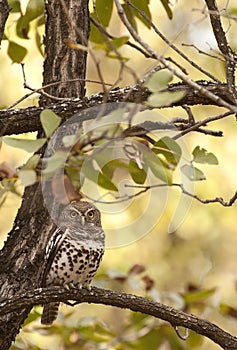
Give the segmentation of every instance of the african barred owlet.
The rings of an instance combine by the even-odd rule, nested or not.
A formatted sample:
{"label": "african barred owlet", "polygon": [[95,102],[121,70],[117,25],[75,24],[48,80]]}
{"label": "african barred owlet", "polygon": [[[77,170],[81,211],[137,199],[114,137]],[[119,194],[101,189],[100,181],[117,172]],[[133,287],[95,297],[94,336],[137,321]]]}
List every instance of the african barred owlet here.
{"label": "african barred owlet", "polygon": [[[46,248],[46,258],[47,262],[43,280],[43,286],[71,285],[72,284],[79,287],[88,287],[97,271],[104,252],[104,242],[105,236],[101,224],[100,211],[91,203],[80,201],[69,203],[62,211],[59,218],[59,228],[57,228],[51,237]],[[41,323],[49,326],[57,317],[59,302],[55,302],[44,305]]]}

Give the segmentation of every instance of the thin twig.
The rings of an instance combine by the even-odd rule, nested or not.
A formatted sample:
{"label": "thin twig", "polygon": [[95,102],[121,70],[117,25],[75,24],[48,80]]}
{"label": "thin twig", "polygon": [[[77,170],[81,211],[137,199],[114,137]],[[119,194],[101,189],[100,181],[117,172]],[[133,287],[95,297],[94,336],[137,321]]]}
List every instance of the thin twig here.
{"label": "thin twig", "polygon": [[164,57],[149,46],[140,36],[134,29],[127,18],[122,6],[119,0],[114,0],[117,8],[118,14],[125,26],[128,30],[134,39],[141,44],[141,46],[155,58],[163,64],[166,68],[192,88],[198,91],[205,96],[214,102],[218,105],[226,108],[235,113],[237,113],[237,106],[229,103],[209,91],[204,87],[198,84],[189,78],[182,72],[179,71],[172,66],[168,62]]}
{"label": "thin twig", "polygon": [[194,125],[195,123],[195,119],[192,112],[191,108],[189,106],[183,105],[182,107],[186,112],[188,116],[188,121],[190,125]]}
{"label": "thin twig", "polygon": [[143,185],[133,185],[125,184],[125,187],[141,189],[142,190],[135,195],[137,195],[141,194],[153,188],[166,187],[177,187],[181,189],[182,193],[202,203],[203,204],[218,203],[225,207],[229,207],[233,205],[236,202],[237,198],[237,190],[234,194],[228,201],[225,201],[222,197],[218,197],[210,199],[203,199],[196,195],[190,192],[185,189],[183,184],[175,183],[171,184],[173,185],[161,184],[147,186]]}
{"label": "thin twig", "polygon": [[182,46],[186,47],[190,47],[196,49],[198,53],[202,54],[214,59],[220,60],[221,62],[225,62],[225,60],[221,57],[214,55],[212,55],[200,49],[195,45],[194,44],[190,44],[182,43]]}
{"label": "thin twig", "polygon": [[[24,88],[31,90],[33,92],[26,94],[12,104],[8,107],[9,109],[14,107],[21,102],[30,96],[36,93],[47,96],[56,101],[69,101],[72,99],[70,98],[59,98],[55,96],[48,94],[43,90],[49,87],[61,84],[61,81],[57,82],[50,83],[39,88],[33,88],[29,86],[26,80],[26,77],[24,69],[24,65],[25,64],[21,63],[23,76],[24,84]],[[101,86],[101,82],[96,80],[77,78],[73,79],[70,79],[62,83],[66,84],[67,84],[78,81],[83,81],[91,83],[100,84]],[[113,84],[105,83],[104,84],[108,86],[113,86]]]}
{"label": "thin twig", "polygon": [[174,140],[179,138],[190,132],[198,129],[202,126],[206,125],[211,122],[225,118],[234,114],[231,112],[227,112],[213,117],[208,117],[201,121],[196,123],[193,125],[184,130],[180,133],[179,133],[173,137]]}
{"label": "thin twig", "polygon": [[163,41],[171,48],[176,52],[190,64],[198,70],[213,80],[220,83],[222,82],[214,76],[209,72],[205,70],[200,66],[193,61],[176,46],[164,36],[161,32],[154,24],[144,12],[145,11],[142,11],[129,1],[128,0],[128,4],[132,7],[136,9],[140,14],[149,24],[152,27],[156,34],[158,34]]}

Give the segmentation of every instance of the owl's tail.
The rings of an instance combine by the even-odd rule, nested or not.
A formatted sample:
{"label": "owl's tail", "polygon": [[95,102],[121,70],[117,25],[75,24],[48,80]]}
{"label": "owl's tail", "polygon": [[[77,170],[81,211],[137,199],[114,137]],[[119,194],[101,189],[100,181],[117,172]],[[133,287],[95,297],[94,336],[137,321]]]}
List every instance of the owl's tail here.
{"label": "owl's tail", "polygon": [[51,325],[56,318],[57,318],[59,305],[60,303],[58,302],[56,302],[54,303],[45,304],[44,306],[43,311],[41,318],[41,324],[46,325]]}

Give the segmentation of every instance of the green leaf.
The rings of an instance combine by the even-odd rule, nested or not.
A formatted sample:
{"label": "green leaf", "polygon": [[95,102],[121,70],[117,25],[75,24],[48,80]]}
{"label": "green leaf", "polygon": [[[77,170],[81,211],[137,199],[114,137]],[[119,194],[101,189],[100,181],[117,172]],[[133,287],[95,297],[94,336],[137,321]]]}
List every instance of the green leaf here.
{"label": "green leaf", "polygon": [[20,170],[18,176],[21,182],[24,186],[29,186],[35,183],[37,180],[36,172],[33,170]]}
{"label": "green leaf", "polygon": [[166,136],[157,141],[152,149],[153,152],[159,155],[160,154],[161,154],[166,158],[167,162],[175,166],[177,165],[181,157],[182,152],[181,148],[177,142],[171,138]]}
{"label": "green leaf", "polygon": [[101,172],[99,172],[98,179],[98,185],[108,190],[115,191],[117,192],[118,190],[117,186],[104,174]]}
{"label": "green leaf", "polygon": [[117,48],[118,48],[122,46],[129,40],[129,36],[122,36],[117,38],[116,38],[112,40],[112,44]]}
{"label": "green leaf", "polygon": [[33,153],[37,151],[45,144],[46,140],[45,138],[38,139],[34,140],[27,140],[14,138],[8,137],[3,137],[3,142],[12,147],[18,148],[24,150],[28,152]]}
{"label": "green leaf", "polygon": [[180,91],[178,92],[171,92],[167,91],[165,92],[160,92],[154,93],[151,95],[149,97],[147,101],[147,105],[153,107],[167,107],[183,98],[185,96],[185,92]]}
{"label": "green leaf", "polygon": [[128,41],[129,37],[127,36],[123,36],[112,40],[110,40],[106,42],[102,45],[100,45],[100,49],[101,48],[108,52],[113,51],[115,49],[117,49],[122,46]]}
{"label": "green leaf", "polygon": [[123,9],[130,24],[137,33],[137,26],[135,18],[134,13],[132,10],[131,6],[130,6],[127,4],[122,4]]}
{"label": "green leaf", "polygon": [[145,163],[146,166],[149,167],[152,172],[155,176],[156,177],[162,181],[168,184],[171,184],[172,182],[172,174],[171,170],[166,168],[158,157],[150,150],[145,150],[145,148],[143,148],[141,149]]}
{"label": "green leaf", "polygon": [[28,4],[27,5],[25,14],[19,18],[18,22],[17,20],[16,32],[19,37],[24,39],[28,39],[28,35],[30,28],[29,23],[36,18],[42,16],[44,13],[44,1],[42,0],[29,0]]}
{"label": "green leaf", "polygon": [[45,17],[43,12],[42,15],[39,16],[36,23],[36,27],[38,27],[45,24]]}
{"label": "green leaf", "polygon": [[92,159],[86,159],[83,163],[81,169],[81,178],[83,182],[85,180],[83,179],[88,179],[97,184],[98,182],[98,177],[99,171],[94,168]]}
{"label": "green leaf", "polygon": [[107,57],[115,60],[119,60],[121,63],[121,61],[126,62],[130,60],[130,59],[129,57],[121,56],[116,55],[118,54],[107,53],[106,57],[107,55]]}
{"label": "green leaf", "polygon": [[[136,343],[136,347],[134,347],[134,349],[141,350],[147,349],[152,350],[156,350],[162,347],[162,343],[164,343],[164,337],[163,337],[161,332],[154,328],[150,327],[150,330],[146,332],[141,332],[141,336],[136,330],[133,335],[135,339]],[[174,347],[172,343],[172,349],[176,349],[177,350],[179,348]],[[171,339],[169,338],[167,337],[167,339]]]}
{"label": "green leaf", "polygon": [[[141,11],[151,20],[151,15],[148,4],[149,4],[149,1],[145,0],[131,0],[131,2],[135,7]],[[134,15],[135,16],[147,27],[150,29],[151,26],[150,25],[146,20],[142,14],[134,8],[131,8]]]}
{"label": "green leaf", "polygon": [[17,36],[23,39],[29,39],[28,34],[28,33],[30,29],[29,23],[26,23],[24,16],[22,16],[18,19],[16,27],[16,32]]}
{"label": "green leaf", "polygon": [[40,155],[38,154],[34,154],[33,156],[29,158],[26,164],[21,167],[21,170],[34,170],[38,164],[38,163],[40,159]]}
{"label": "green leaf", "polygon": [[27,52],[27,49],[24,47],[12,41],[9,41],[7,53],[9,57],[10,57],[13,62],[14,63],[18,63],[22,62]]}
{"label": "green leaf", "polygon": [[192,292],[186,293],[183,297],[185,301],[187,304],[196,303],[203,301],[204,301],[215,293],[216,289],[216,287],[213,287],[213,288],[201,290],[196,290]]}
{"label": "green leaf", "polygon": [[65,147],[72,147],[78,140],[78,135],[73,134],[71,135],[65,135],[63,138],[63,143]]}
{"label": "green leaf", "polygon": [[144,184],[145,180],[146,180],[147,174],[145,170],[144,169],[140,169],[135,161],[130,160],[129,165],[129,169],[128,167],[131,176],[135,183],[140,184]]}
{"label": "green leaf", "polygon": [[104,27],[106,27],[109,25],[112,13],[113,7],[113,0],[105,0],[107,1],[101,0],[96,0],[95,4],[96,8],[96,13],[91,13],[92,17]]}
{"label": "green leaf", "polygon": [[43,175],[50,175],[56,171],[56,170],[60,169],[65,166],[66,153],[61,151],[58,151],[54,153],[53,156],[47,159],[47,165],[45,169],[43,170],[42,171]]}
{"label": "green leaf", "polygon": [[147,80],[144,85],[152,92],[156,92],[161,91],[166,89],[168,85],[172,80],[173,79],[173,75],[170,71],[166,70],[162,70],[152,74]]}
{"label": "green leaf", "polygon": [[190,349],[197,349],[195,350],[201,349],[202,345],[204,341],[204,337],[199,334],[198,334],[193,331],[191,331],[190,330],[188,339],[186,340],[187,348]]}
{"label": "green leaf", "polygon": [[27,318],[24,322],[23,328],[24,327],[34,321],[40,317],[40,314],[38,312],[34,311],[30,313]]}
{"label": "green leaf", "polygon": [[45,133],[47,138],[51,136],[52,134],[57,128],[60,124],[61,122],[61,118],[52,111],[48,109],[44,109],[40,114],[40,120]]}
{"label": "green leaf", "polygon": [[103,35],[95,25],[91,22],[90,35],[89,40],[92,42],[99,44],[104,44],[104,43],[106,40],[105,35]]}
{"label": "green leaf", "polygon": [[44,13],[44,1],[42,0],[29,0],[29,1],[27,5],[25,15],[24,14],[25,23],[28,23],[38,17]]}
{"label": "green leaf", "polygon": [[75,189],[80,189],[82,185],[81,183],[82,181],[81,177],[80,168],[71,167],[66,165],[65,167],[66,171],[72,182]]}
{"label": "green leaf", "polygon": [[227,315],[236,319],[237,319],[237,308],[235,308],[226,304],[222,303],[219,305],[219,309],[222,314]]}
{"label": "green leaf", "polygon": [[117,169],[115,168],[119,168],[128,169],[128,165],[121,161],[117,159],[113,160],[112,160],[107,163],[103,167],[101,170],[105,175],[111,179],[112,179],[114,172]]}
{"label": "green leaf", "polygon": [[201,170],[197,168],[192,165],[187,165],[187,164],[181,167],[181,171],[192,181],[198,181],[205,180],[206,178],[204,174]]}
{"label": "green leaf", "polygon": [[8,0],[8,3],[11,9],[11,13],[17,12],[21,12],[20,0]]}
{"label": "green leaf", "polygon": [[216,156],[212,153],[207,151],[206,149],[202,148],[199,147],[201,146],[196,146],[192,153],[193,155],[193,161],[197,163],[201,163],[204,164],[204,163],[212,165],[216,165],[218,164],[218,160]]}
{"label": "green leaf", "polygon": [[[91,17],[97,22],[104,27],[108,27],[111,18],[113,7],[113,0],[105,0],[107,1],[101,0],[96,0],[96,14],[95,12],[91,13]],[[90,36],[89,40],[95,43],[100,44],[104,44],[108,39],[105,35],[101,33],[99,29],[92,23],[91,24],[90,32]]]}
{"label": "green leaf", "polygon": [[44,56],[43,48],[43,44],[42,37],[40,34],[38,29],[36,27],[35,34],[35,39],[36,45],[41,55]]}
{"label": "green leaf", "polygon": [[169,19],[172,19],[173,18],[173,14],[171,9],[169,5],[169,0],[160,0],[167,14]]}
{"label": "green leaf", "polygon": [[232,15],[237,16],[237,7],[228,7],[228,9],[227,10],[229,15]]}

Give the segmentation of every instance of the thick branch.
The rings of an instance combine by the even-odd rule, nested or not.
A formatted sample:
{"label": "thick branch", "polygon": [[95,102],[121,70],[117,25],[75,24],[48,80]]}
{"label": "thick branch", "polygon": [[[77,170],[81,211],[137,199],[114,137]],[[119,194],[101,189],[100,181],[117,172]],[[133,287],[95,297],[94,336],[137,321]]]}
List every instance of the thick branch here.
{"label": "thick branch", "polygon": [[233,350],[237,348],[237,338],[231,335],[216,325],[206,320],[200,318],[194,315],[183,312],[166,305],[141,297],[129,294],[102,289],[94,287],[90,290],[84,289],[79,290],[77,289],[66,290],[59,287],[54,287],[52,288],[42,289],[42,288],[26,292],[9,300],[0,302],[0,315],[7,313],[12,312],[38,304],[42,304],[55,301],[67,302],[67,300],[74,300],[78,304],[83,302],[108,305],[122,308],[126,308],[136,312],[139,312],[159,318],[168,322],[173,326],[181,326],[192,330],[199,334],[207,337],[219,345],[224,349]]}
{"label": "thick branch", "polygon": [[[37,131],[41,129],[39,115],[43,108],[41,107],[30,107],[25,109],[16,109],[12,110],[6,109],[0,111],[0,124],[1,136],[6,135]],[[83,110],[101,104],[104,98],[104,93],[100,93],[80,99],[72,99],[72,100],[50,105],[49,108],[66,120],[74,114],[80,112],[82,120],[93,119],[95,116],[86,112],[83,115]],[[126,102],[141,103],[147,100],[150,94],[149,90],[140,85],[122,88],[113,90],[107,95],[107,103]],[[213,104],[213,102],[208,96],[202,95],[197,91],[182,83],[171,84],[168,91],[173,92],[184,91],[185,95],[181,100],[174,103],[173,106],[192,105],[200,104],[205,105]],[[219,84],[203,81],[196,82],[207,90],[224,100],[230,102],[228,87],[226,84]]]}
{"label": "thick branch", "polygon": [[9,14],[10,8],[8,4],[7,0],[0,0],[0,32],[0,45],[1,43],[5,27],[5,24]]}

